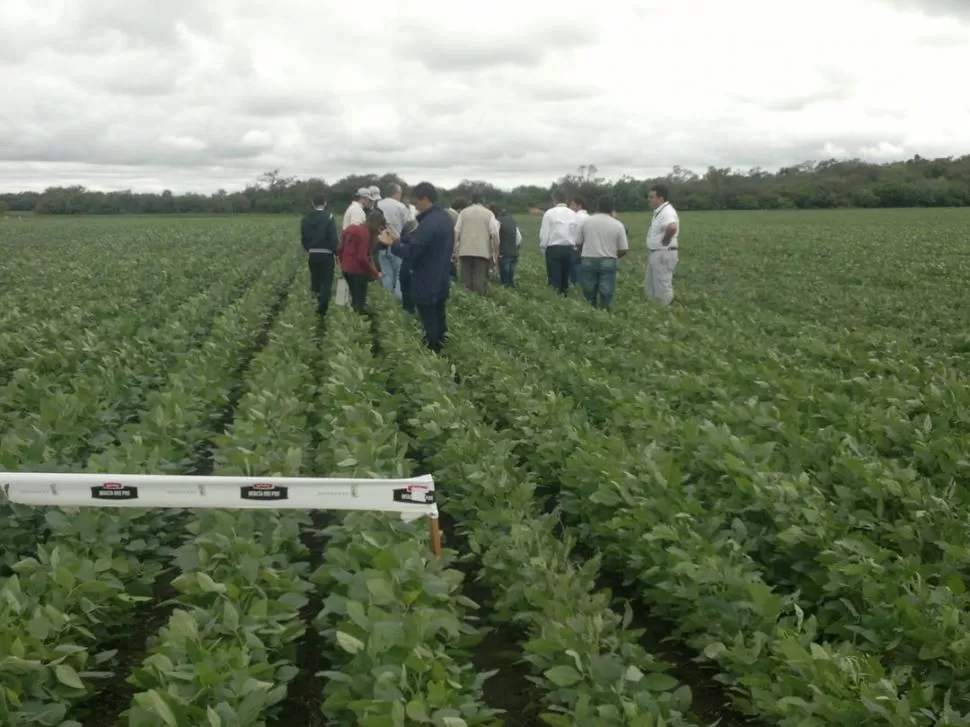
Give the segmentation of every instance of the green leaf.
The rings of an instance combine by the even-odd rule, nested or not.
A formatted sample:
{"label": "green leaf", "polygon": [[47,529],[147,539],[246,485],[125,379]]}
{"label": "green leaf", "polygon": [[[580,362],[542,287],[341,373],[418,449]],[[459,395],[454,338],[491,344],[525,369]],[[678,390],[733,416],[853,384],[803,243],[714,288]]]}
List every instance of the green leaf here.
{"label": "green leaf", "polygon": [[210,727],[222,727],[222,721],[218,714],[210,707],[207,707],[206,712],[207,717]]}
{"label": "green leaf", "polygon": [[232,630],[237,630],[239,627],[239,614],[236,608],[227,600],[224,605],[223,612],[226,627]]}
{"label": "green leaf", "polygon": [[368,590],[375,604],[380,605],[389,605],[398,601],[391,584],[384,580],[375,578],[367,580],[366,584]]}
{"label": "green leaf", "polygon": [[137,693],[134,697],[134,701],[142,708],[157,716],[169,727],[179,727],[178,722],[174,714],[159,692],[153,689],[146,692]]}
{"label": "green leaf", "polygon": [[336,636],[337,641],[339,646],[350,654],[355,655],[364,649],[365,645],[364,643],[355,637],[345,632],[338,630]]}
{"label": "green leaf", "polygon": [[226,585],[221,583],[217,583],[207,574],[203,572],[198,572],[196,575],[200,587],[203,591],[211,593],[225,593],[227,589]]}
{"label": "green leaf", "polygon": [[61,683],[66,685],[75,689],[84,690],[85,686],[78,675],[75,669],[69,665],[65,664],[59,664],[55,666],[55,674],[57,678]]}
{"label": "green leaf", "polygon": [[640,669],[634,665],[630,665],[626,670],[624,676],[624,680],[637,683],[643,679],[644,675]]}
{"label": "green leaf", "polygon": [[544,676],[557,687],[566,687],[574,685],[582,680],[582,676],[577,670],[570,666],[561,665],[550,669],[544,672]]}
{"label": "green leaf", "polygon": [[349,601],[346,605],[347,616],[357,625],[366,630],[369,628],[370,624],[367,618],[366,612],[363,605],[357,601]]}
{"label": "green leaf", "polygon": [[675,678],[663,673],[656,672],[648,675],[645,680],[645,686],[651,691],[669,691],[676,688],[679,683]]}
{"label": "green leaf", "polygon": [[427,723],[431,721],[426,710],[424,703],[415,699],[408,703],[406,710],[407,717],[416,722],[421,723]]}

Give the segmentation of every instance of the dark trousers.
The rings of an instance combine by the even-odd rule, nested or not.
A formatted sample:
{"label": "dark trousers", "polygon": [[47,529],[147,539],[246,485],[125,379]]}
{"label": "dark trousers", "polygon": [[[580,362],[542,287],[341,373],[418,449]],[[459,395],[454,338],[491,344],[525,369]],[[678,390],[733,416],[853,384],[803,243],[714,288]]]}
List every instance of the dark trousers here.
{"label": "dark trousers", "polygon": [[329,306],[333,285],[335,266],[334,254],[311,253],[308,260],[310,275],[310,281],[311,291],[317,299],[317,311],[321,314],[326,314]]}
{"label": "dark trousers", "polygon": [[412,314],[415,313],[415,306],[413,298],[412,272],[408,262],[404,261],[401,267],[399,275],[399,281],[402,297],[402,306],[405,311]]}
{"label": "dark trousers", "polygon": [[569,245],[557,245],[546,248],[546,266],[549,285],[562,295],[566,295],[570,282],[570,275],[573,247]]}
{"label": "dark trousers", "polygon": [[512,257],[504,256],[499,258],[499,272],[501,284],[507,287],[514,287],[514,278],[517,265],[517,257]]}
{"label": "dark trousers", "polygon": [[582,265],[582,251],[574,247],[571,254],[570,271],[569,275],[571,284],[577,284],[580,280],[580,272]]}
{"label": "dark trousers", "polygon": [[462,284],[469,290],[481,294],[485,294],[489,268],[489,260],[485,258],[481,258],[472,256],[461,256],[460,261]]}
{"label": "dark trousers", "polygon": [[432,351],[437,352],[441,350],[447,330],[446,325],[446,299],[431,303],[418,303],[416,307],[424,330],[427,344]]}
{"label": "dark trousers", "polygon": [[366,303],[369,283],[373,280],[371,275],[364,273],[344,273],[344,278],[346,279],[350,295],[352,309],[359,313],[364,313],[366,308]]}

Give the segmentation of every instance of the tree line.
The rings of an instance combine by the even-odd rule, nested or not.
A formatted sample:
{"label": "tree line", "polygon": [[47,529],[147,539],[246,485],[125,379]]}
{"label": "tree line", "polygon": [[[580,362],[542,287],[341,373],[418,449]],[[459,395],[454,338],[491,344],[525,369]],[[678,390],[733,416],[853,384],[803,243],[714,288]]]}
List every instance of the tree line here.
{"label": "tree line", "polygon": [[[545,186],[523,185],[507,191],[482,180],[465,180],[453,188],[441,190],[446,203],[481,192],[489,203],[499,203],[515,213],[548,206],[552,190],[558,188],[585,200],[588,206],[605,194],[612,197],[619,212],[647,210],[646,195],[653,184],[666,183],[671,191],[671,199],[680,210],[723,210],[942,207],[970,206],[970,156],[925,159],[918,155],[904,161],[874,165],[857,159],[808,162],[770,172],[760,168],[744,170],[710,167],[702,175],[677,166],[663,178],[637,179],[627,175],[613,181],[600,176],[595,165],[585,165]],[[284,176],[277,170],[265,173],[238,193],[219,190],[212,194],[140,193],[129,190],[106,192],[90,190],[81,186],[51,187],[42,192],[0,193],[0,210],[48,214],[298,213],[306,209],[310,196],[321,190],[336,208],[343,209],[351,200],[359,187],[377,184],[384,191],[393,182],[408,188],[408,183],[396,174],[347,176],[331,184],[320,178],[300,179]]]}

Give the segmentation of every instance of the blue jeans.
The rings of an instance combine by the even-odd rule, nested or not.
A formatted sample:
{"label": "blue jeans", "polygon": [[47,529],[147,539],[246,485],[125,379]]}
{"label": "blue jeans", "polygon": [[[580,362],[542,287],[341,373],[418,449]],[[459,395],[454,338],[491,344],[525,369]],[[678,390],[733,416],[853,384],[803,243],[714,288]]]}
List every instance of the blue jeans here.
{"label": "blue jeans", "polygon": [[400,281],[400,275],[402,259],[393,254],[390,249],[382,249],[379,253],[379,259],[382,277],[382,284],[385,289],[394,293],[398,300],[402,300],[402,295]]}
{"label": "blue jeans", "polygon": [[502,285],[509,287],[514,287],[514,277],[517,264],[517,257],[499,257],[499,274]]}
{"label": "blue jeans", "polygon": [[581,275],[582,287],[585,297],[592,305],[605,309],[610,309],[614,293],[617,273],[617,260],[612,258],[583,258],[581,264]]}

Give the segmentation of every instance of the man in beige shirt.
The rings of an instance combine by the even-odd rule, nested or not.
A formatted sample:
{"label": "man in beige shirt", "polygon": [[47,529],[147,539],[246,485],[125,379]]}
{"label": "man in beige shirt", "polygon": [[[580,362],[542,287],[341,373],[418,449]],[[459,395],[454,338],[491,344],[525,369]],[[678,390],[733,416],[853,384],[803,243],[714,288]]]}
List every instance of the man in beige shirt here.
{"label": "man in beige shirt", "polygon": [[611,306],[614,293],[617,274],[618,260],[626,255],[629,249],[629,245],[625,227],[614,215],[613,201],[608,198],[601,198],[598,203],[596,214],[584,218],[579,228],[577,239],[577,246],[581,252],[580,282],[586,299],[594,306],[608,310]]}
{"label": "man in beige shirt", "polygon": [[484,199],[477,195],[472,198],[471,204],[460,212],[455,227],[455,239],[454,256],[460,263],[462,284],[471,291],[481,294],[485,292],[488,273],[497,264],[499,251],[499,223],[494,214],[484,206]]}

